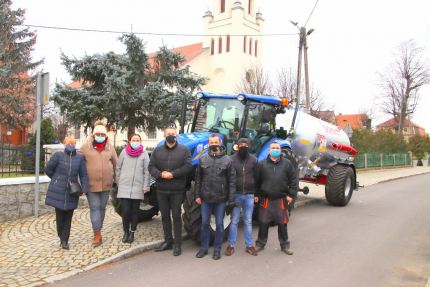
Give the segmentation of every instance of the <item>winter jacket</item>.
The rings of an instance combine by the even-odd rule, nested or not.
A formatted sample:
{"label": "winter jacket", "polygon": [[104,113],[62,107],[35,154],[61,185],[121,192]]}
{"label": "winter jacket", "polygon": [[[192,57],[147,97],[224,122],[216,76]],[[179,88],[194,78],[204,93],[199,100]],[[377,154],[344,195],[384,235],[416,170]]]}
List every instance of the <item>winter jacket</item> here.
{"label": "winter jacket", "polygon": [[274,199],[286,197],[288,195],[296,200],[299,180],[295,168],[291,162],[283,156],[278,161],[274,162],[268,156],[267,159],[263,160],[258,163],[257,194],[263,197],[266,197],[270,199]]}
{"label": "winter jacket", "polygon": [[116,167],[117,157],[116,152],[114,148],[110,143],[109,138],[105,146],[105,148],[100,152],[94,148],[93,143],[93,138],[89,137],[85,143],[81,146],[80,153],[85,157],[87,170],[89,179],[90,192],[96,192],[107,191],[111,190],[114,179],[114,172]]}
{"label": "winter jacket", "polygon": [[257,176],[257,170],[258,160],[254,155],[248,154],[245,160],[238,156],[238,153],[236,153],[230,157],[234,168],[236,172],[236,194],[251,194],[255,193],[255,184]]}
{"label": "winter jacket", "polygon": [[236,191],[236,173],[230,158],[224,154],[218,155],[206,154],[200,158],[198,166],[196,170],[195,183],[195,198],[201,198],[203,202],[213,203],[224,202],[229,201],[229,202],[233,201],[234,195]]}
{"label": "winter jacket", "polygon": [[45,168],[46,175],[51,178],[46,197],[45,204],[61,210],[71,210],[76,209],[78,205],[79,197],[68,195],[67,186],[68,179],[73,182],[78,182],[78,176],[83,192],[86,193],[89,191],[89,186],[85,160],[83,156],[74,152],[67,151],[54,153]]}
{"label": "winter jacket", "polygon": [[144,189],[149,189],[149,185],[150,178],[148,170],[149,158],[147,151],[142,152],[139,156],[134,157],[127,154],[125,148],[121,153],[117,162],[115,176],[116,174],[116,181],[118,185],[118,190],[117,197],[119,198],[138,199],[143,200],[144,196]]}
{"label": "winter jacket", "polygon": [[[187,147],[178,143],[170,149],[166,144],[159,146],[152,152],[148,169],[152,177],[156,178],[157,188],[157,192],[166,193],[184,192],[186,184],[186,177],[190,174],[193,169],[191,159],[191,155]],[[161,174],[164,170],[173,173],[173,179],[165,179],[161,178]]]}

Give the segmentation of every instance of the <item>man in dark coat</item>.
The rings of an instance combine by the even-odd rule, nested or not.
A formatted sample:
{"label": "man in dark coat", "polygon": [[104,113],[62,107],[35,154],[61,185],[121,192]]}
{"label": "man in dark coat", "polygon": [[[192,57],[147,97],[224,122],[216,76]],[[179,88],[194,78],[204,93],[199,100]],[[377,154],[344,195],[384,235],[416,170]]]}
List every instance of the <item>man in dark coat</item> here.
{"label": "man in dark coat", "polygon": [[286,158],[281,156],[281,148],[280,144],[276,142],[271,142],[269,149],[269,156],[265,159],[259,162],[258,167],[257,192],[259,199],[259,208],[258,212],[259,222],[259,227],[258,238],[256,242],[257,251],[262,251],[267,243],[269,224],[273,222],[278,225],[278,237],[282,251],[288,255],[294,254],[290,249],[290,243],[288,239],[287,227],[288,219],[287,215],[288,205],[293,203],[297,196],[298,186],[298,178],[297,173],[292,163]]}
{"label": "man in dark coat", "polygon": [[195,200],[197,204],[201,205],[201,245],[200,249],[196,255],[197,258],[201,258],[208,254],[210,236],[209,231],[211,214],[215,214],[216,228],[214,242],[214,250],[213,259],[217,260],[221,258],[221,250],[224,233],[224,226],[223,222],[225,211],[227,201],[230,208],[234,206],[234,194],[236,190],[236,185],[235,170],[229,157],[225,155],[221,147],[221,141],[217,134],[212,134],[208,140],[209,149],[208,153],[200,158],[196,172],[195,185]]}
{"label": "man in dark coat", "polygon": [[[164,242],[155,251],[163,251],[171,249],[174,242],[174,248],[173,255],[178,257],[181,253],[182,233],[181,206],[183,201],[186,184],[186,178],[192,170],[191,156],[189,151],[186,146],[177,143],[177,132],[175,128],[167,128],[164,132],[165,140],[164,144],[159,146],[153,151],[148,168],[151,175],[156,179],[157,187],[157,197],[159,208],[161,212],[164,235]],[[171,214],[173,218],[174,239],[172,235],[172,229]]]}

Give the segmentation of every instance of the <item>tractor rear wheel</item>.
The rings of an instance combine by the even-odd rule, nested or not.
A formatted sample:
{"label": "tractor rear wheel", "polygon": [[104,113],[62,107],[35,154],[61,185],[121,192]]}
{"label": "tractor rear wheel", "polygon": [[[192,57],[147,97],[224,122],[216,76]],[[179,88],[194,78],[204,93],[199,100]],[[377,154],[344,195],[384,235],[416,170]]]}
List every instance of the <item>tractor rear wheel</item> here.
{"label": "tractor rear wheel", "polygon": [[354,189],[355,179],[355,175],[353,170],[350,166],[338,164],[330,168],[329,172],[327,176],[327,180],[325,188],[325,192],[326,200],[331,204],[335,206],[344,206],[348,204],[351,198]]}

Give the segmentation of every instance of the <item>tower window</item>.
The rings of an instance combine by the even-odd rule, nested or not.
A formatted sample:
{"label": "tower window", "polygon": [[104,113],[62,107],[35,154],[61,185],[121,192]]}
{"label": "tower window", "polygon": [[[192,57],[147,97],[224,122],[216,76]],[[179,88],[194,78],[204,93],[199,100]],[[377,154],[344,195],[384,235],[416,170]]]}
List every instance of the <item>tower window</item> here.
{"label": "tower window", "polygon": [[226,52],[229,52],[230,50],[230,35],[227,35],[226,40]]}
{"label": "tower window", "polygon": [[214,55],[214,39],[211,39],[211,50],[210,51],[211,55]]}
{"label": "tower window", "polygon": [[248,14],[251,14],[252,0],[249,0],[248,5]]}
{"label": "tower window", "polygon": [[221,0],[220,7],[220,12],[223,13],[225,12],[225,0]]}
{"label": "tower window", "polygon": [[249,54],[252,55],[252,38],[250,38],[249,41]]}
{"label": "tower window", "polygon": [[223,38],[219,37],[218,42],[218,53],[221,54],[222,52],[222,39]]}
{"label": "tower window", "polygon": [[243,52],[246,53],[246,50],[247,38],[248,37],[244,36],[243,47]]}
{"label": "tower window", "polygon": [[256,58],[258,55],[258,40],[255,40],[255,45],[254,52]]}

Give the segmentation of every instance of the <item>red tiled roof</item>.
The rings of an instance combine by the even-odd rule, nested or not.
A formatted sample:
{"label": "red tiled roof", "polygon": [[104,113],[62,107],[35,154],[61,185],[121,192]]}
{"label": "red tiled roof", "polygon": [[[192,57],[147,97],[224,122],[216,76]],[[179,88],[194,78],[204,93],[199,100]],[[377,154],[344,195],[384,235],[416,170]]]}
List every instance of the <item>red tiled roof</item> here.
{"label": "red tiled roof", "polygon": [[346,115],[340,114],[336,116],[336,124],[339,128],[344,129],[347,124],[353,129],[360,129],[364,127],[364,120],[368,118],[366,114],[356,114]]}
{"label": "red tiled roof", "polygon": [[[197,43],[185,46],[177,47],[170,50],[174,52],[179,52],[181,55],[185,57],[185,62],[181,64],[183,66],[187,65],[190,62],[201,53],[203,52],[203,44],[204,43],[201,42]],[[150,64],[152,65],[153,64],[153,60],[157,54],[158,53],[154,52],[148,54]]]}
{"label": "red tiled roof", "polygon": [[81,88],[82,84],[82,81],[78,81],[77,80],[73,81],[66,85],[68,87],[73,89],[77,89]]}
{"label": "red tiled roof", "polygon": [[[398,119],[394,117],[376,126],[379,128],[393,128],[393,127],[397,128],[398,126]],[[407,127],[413,127],[422,128],[422,127],[416,124],[409,120],[410,119],[405,118],[404,121],[404,126]]]}

